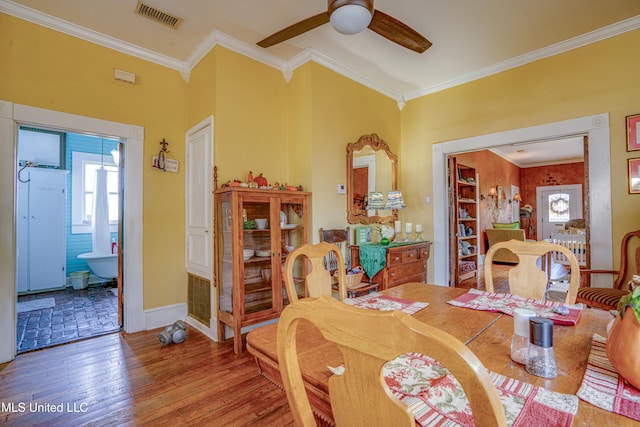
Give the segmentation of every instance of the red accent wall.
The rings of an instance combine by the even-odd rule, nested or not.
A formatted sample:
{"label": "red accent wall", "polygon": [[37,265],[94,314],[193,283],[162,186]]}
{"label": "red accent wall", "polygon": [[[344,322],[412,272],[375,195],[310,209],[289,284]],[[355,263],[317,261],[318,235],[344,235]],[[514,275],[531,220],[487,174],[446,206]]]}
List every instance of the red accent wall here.
{"label": "red accent wall", "polygon": [[[514,196],[511,192],[511,185],[519,186],[522,200],[520,208],[529,203],[534,209],[530,218],[521,218],[521,228],[525,229],[527,238],[537,240],[536,223],[536,187],[543,186],[578,184],[582,184],[584,189],[584,162],[571,163],[527,168],[521,168],[488,150],[457,154],[457,158],[466,160],[475,164],[478,175],[479,193],[486,197],[491,187],[502,186],[506,196],[505,208],[497,209],[487,200],[480,200],[480,232],[484,237],[486,228],[492,228],[492,222],[510,222],[510,210],[512,205],[508,203]],[[486,250],[486,238],[483,237],[480,242],[480,253],[484,254]]]}
{"label": "red accent wall", "polygon": [[480,200],[480,232],[483,237],[480,242],[480,254],[486,253],[486,240],[484,231],[488,228],[492,228],[492,222],[510,222],[510,213],[511,205],[507,202],[513,198],[513,194],[511,194],[511,185],[521,186],[521,175],[520,168],[510,162],[488,150],[484,150],[469,153],[457,154],[456,157],[474,163],[478,174],[479,192],[481,196],[487,196],[491,187],[502,185],[506,197],[504,209],[492,208],[491,203],[487,200]]}
{"label": "red accent wall", "polygon": [[520,193],[522,198],[521,207],[527,204],[532,206],[534,210],[531,219],[522,221],[522,225],[527,232],[527,238],[533,239],[537,239],[536,226],[537,203],[536,196],[536,188],[542,186],[564,185],[575,184],[582,184],[583,192],[583,200],[585,200],[584,193],[584,183],[585,179],[584,162],[573,163],[545,166],[526,168],[521,169],[520,176],[521,187],[520,185]]}

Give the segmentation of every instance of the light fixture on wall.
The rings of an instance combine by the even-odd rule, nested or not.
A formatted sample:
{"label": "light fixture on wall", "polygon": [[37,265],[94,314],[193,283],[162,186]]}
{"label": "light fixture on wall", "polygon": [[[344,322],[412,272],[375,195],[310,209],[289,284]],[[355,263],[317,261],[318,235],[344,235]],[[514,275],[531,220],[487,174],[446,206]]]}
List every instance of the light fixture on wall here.
{"label": "light fixture on wall", "polygon": [[520,203],[522,201],[521,197],[519,193],[516,193],[513,197],[513,199],[509,201],[509,203],[514,202]]}
{"label": "light fixture on wall", "polygon": [[498,206],[498,201],[499,197],[497,187],[493,186],[495,187],[490,187],[489,192],[486,196],[483,193],[480,197],[481,200],[486,202],[489,206],[489,207],[492,205],[496,207]]}
{"label": "light fixture on wall", "polygon": [[360,1],[352,1],[351,4],[345,4],[332,11],[330,9],[330,23],[335,30],[343,34],[350,35],[359,33],[368,27],[373,17],[373,11],[367,6],[372,4],[372,2]]}

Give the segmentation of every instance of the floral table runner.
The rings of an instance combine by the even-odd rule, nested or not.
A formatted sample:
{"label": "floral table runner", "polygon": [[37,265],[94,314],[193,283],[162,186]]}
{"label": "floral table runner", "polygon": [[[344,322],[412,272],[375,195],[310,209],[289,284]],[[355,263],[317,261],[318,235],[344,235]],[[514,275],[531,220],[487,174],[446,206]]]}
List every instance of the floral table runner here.
{"label": "floral table runner", "polygon": [[[538,317],[550,318],[555,324],[568,325],[576,325],[580,318],[583,308],[582,304],[575,304],[573,305],[550,301],[541,301],[522,297],[510,294],[486,292],[471,288],[468,292],[452,300],[448,301],[450,305],[478,310],[500,312],[513,316],[515,308],[524,308],[534,311]],[[554,308],[562,306],[565,307],[570,311],[565,315],[554,312]]]}
{"label": "floral table runner", "polygon": [[373,292],[359,297],[345,299],[343,302],[354,307],[368,309],[383,311],[388,311],[399,310],[411,315],[412,315],[428,306],[429,303],[412,301],[385,295],[377,292]]}
{"label": "floral table runner", "polygon": [[[386,384],[396,397],[408,406],[418,424],[425,427],[445,426],[450,427],[459,426],[466,427],[475,426],[473,416],[466,396],[460,384],[450,371],[432,358],[418,353],[406,353],[384,365],[383,372]],[[571,426],[578,409],[578,398],[573,395],[554,392],[511,378],[488,371],[502,402],[508,426],[519,427],[566,427]],[[343,375],[344,365],[337,368],[328,367],[335,375]]]}
{"label": "floral table runner", "polygon": [[588,360],[587,369],[583,378],[582,384],[577,394],[579,398],[597,407],[640,421],[640,391],[626,382],[614,369],[606,354],[606,338],[594,333],[592,340],[591,348]]}

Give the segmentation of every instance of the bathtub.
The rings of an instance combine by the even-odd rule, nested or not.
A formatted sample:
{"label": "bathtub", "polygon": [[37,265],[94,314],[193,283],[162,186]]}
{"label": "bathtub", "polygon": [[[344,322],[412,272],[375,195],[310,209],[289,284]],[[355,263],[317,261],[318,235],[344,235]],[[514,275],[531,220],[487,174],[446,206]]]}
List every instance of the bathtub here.
{"label": "bathtub", "polygon": [[85,253],[78,255],[78,258],[86,261],[89,267],[96,276],[105,279],[112,279],[118,277],[118,261],[117,254],[97,254],[93,253]]}

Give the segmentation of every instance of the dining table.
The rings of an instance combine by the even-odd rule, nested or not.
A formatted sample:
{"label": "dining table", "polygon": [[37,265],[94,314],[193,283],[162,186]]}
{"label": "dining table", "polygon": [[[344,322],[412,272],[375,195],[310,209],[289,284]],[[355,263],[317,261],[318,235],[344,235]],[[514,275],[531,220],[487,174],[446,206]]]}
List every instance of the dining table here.
{"label": "dining table", "polygon": [[[514,330],[514,317],[501,312],[478,310],[453,305],[449,302],[467,293],[469,289],[459,288],[412,282],[381,291],[378,295],[384,295],[406,301],[429,304],[411,315],[416,319],[445,331],[464,343],[474,353],[487,369],[499,374],[556,392],[576,395],[581,385],[586,368],[593,334],[598,334],[606,337],[606,326],[613,317],[607,310],[584,308],[576,325],[553,325],[553,346],[557,364],[557,378],[545,379],[528,373],[524,366],[511,360],[510,345]],[[313,325],[302,321],[298,329],[297,342],[298,354],[302,375],[310,402],[319,425],[334,425],[329,396],[328,381],[332,373],[327,367],[337,367],[343,363],[342,355],[336,344],[326,341]],[[260,372],[276,384],[282,387],[277,357],[277,323],[260,327],[247,334],[247,350],[254,356]],[[574,418],[573,426],[613,426],[640,425],[636,421],[579,400],[577,413]]]}

